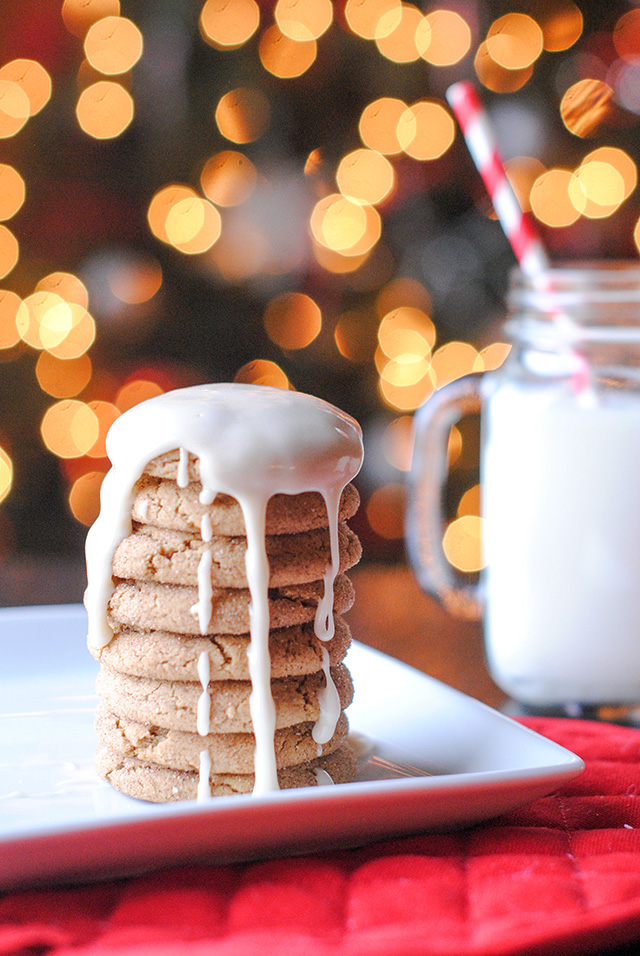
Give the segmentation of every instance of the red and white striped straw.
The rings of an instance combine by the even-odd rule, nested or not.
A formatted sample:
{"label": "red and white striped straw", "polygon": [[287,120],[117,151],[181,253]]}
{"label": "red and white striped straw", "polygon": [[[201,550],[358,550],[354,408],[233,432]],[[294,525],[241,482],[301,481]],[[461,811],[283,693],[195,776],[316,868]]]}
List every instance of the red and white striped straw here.
{"label": "red and white striped straw", "polygon": [[466,80],[455,84],[446,91],[447,99],[458,121],[471,156],[485,184],[497,216],[523,273],[530,275],[538,275],[549,266],[548,258],[531,218],[523,211],[508,179],[490,124],[475,87]]}
{"label": "red and white striped straw", "polygon": [[[523,211],[507,176],[494,136],[492,128],[475,87],[467,81],[461,81],[450,87],[446,92],[447,99],[458,121],[471,156],[485,184],[499,221],[516,257],[522,272],[530,277],[540,277],[550,264],[545,250],[531,217]],[[574,350],[575,369],[572,375],[572,385],[576,393],[587,393],[591,375],[585,358]],[[567,327],[573,324],[558,310],[552,310],[555,320]],[[549,289],[547,276],[544,281],[544,287]]]}

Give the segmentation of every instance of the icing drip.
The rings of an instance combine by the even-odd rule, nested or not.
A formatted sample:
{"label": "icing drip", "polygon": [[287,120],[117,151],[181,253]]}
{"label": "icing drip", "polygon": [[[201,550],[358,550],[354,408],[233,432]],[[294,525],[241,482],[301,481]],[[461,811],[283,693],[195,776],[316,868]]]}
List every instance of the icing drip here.
{"label": "icing drip", "polygon": [[334,781],[328,772],[320,768],[315,768],[314,774],[316,779],[317,785],[321,786],[324,785],[334,785]]}
{"label": "icing drip", "polygon": [[191,609],[191,613],[198,618],[200,632],[203,636],[207,633],[212,613],[212,605],[213,591],[211,578],[212,556],[210,549],[205,549],[200,559],[197,572],[198,584],[198,602]]}
{"label": "icing drip", "polygon": [[200,736],[208,736],[210,729],[210,722],[211,700],[209,693],[210,669],[210,660],[207,650],[200,653],[197,668],[200,681],[203,689],[198,700],[197,711],[197,731]]}
{"label": "icing drip", "polygon": [[323,658],[322,667],[326,682],[325,686],[319,693],[320,715],[314,726],[312,733],[313,739],[320,745],[329,742],[333,736],[341,710],[340,698],[330,672],[330,660],[328,650],[323,646],[322,651]]}
{"label": "icing drip", "polygon": [[201,519],[201,535],[202,539],[205,543],[210,542],[213,536],[212,525],[210,515],[206,512]]}
{"label": "icing drip", "polygon": [[211,759],[208,750],[202,750],[200,754],[199,771],[199,775],[197,791],[197,802],[205,802],[211,798],[210,774],[211,768]]}
{"label": "icing drip", "polygon": [[[131,408],[114,423],[107,436],[107,452],[113,465],[102,483],[100,515],[88,533],[86,547],[88,582],[85,598],[89,624],[88,641],[92,647],[104,647],[113,637],[106,614],[113,587],[111,564],[116,545],[130,533],[133,487],[151,459],[179,448],[178,485],[187,486],[189,453],[199,460],[202,504],[211,504],[218,492],[237,498],[242,508],[247,534],[246,564],[251,600],[249,663],[252,688],[250,707],[256,742],[255,763],[256,793],[278,788],[273,742],[275,713],[270,684],[268,584],[269,570],[264,541],[266,506],[272,495],[317,491],[324,497],[329,515],[332,560],[324,581],[324,593],[316,618],[316,631],[321,640],[329,640],[333,632],[333,586],[338,567],[337,548],[338,506],[343,489],[357,473],[363,460],[360,426],[345,413],[312,396],[261,386],[222,384],[190,387],[161,395]],[[211,617],[211,553],[207,548],[198,567],[199,601],[194,607],[202,633],[206,633]],[[317,732],[323,739],[334,716],[336,694],[327,664],[322,667],[327,677]],[[203,517],[202,540],[208,540],[209,526]],[[201,781],[209,776],[203,751]]]}
{"label": "icing drip", "polygon": [[187,487],[189,483],[189,478],[188,467],[189,463],[188,452],[184,447],[180,447],[179,452],[179,460],[177,472],[177,485],[181,488]]}

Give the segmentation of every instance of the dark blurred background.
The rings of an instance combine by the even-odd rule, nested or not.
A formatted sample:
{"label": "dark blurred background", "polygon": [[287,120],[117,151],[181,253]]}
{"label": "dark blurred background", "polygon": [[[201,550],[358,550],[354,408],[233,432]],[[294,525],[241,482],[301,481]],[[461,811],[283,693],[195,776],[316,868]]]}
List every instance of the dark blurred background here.
{"label": "dark blurred background", "polygon": [[[5,569],[31,555],[79,560],[87,527],[96,513],[107,426],[127,407],[162,390],[207,381],[258,381],[314,393],[355,415],[364,427],[367,461],[359,481],[364,504],[357,525],[369,560],[401,558],[404,481],[411,457],[411,415],[435,389],[461,374],[496,367],[506,354],[501,331],[505,291],[514,259],[446,104],[445,89],[463,77],[476,82],[492,119],[511,180],[525,209],[531,206],[552,258],[637,257],[640,240],[636,179],[640,145],[640,5],[628,2],[477,2],[469,0],[417,5],[391,0],[262,0],[3,0],[0,34],[0,550]],[[477,569],[477,430],[471,422],[452,435],[450,521],[458,523],[457,564]]]}

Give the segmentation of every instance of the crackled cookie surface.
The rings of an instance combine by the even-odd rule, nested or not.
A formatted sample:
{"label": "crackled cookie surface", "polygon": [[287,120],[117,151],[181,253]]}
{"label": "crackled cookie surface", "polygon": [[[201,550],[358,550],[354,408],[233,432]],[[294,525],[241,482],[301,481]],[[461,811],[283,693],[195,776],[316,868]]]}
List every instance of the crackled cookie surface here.
{"label": "crackled cookie surface", "polygon": [[351,637],[342,617],[354,601],[353,589],[346,573],[360,559],[360,543],[346,523],[358,507],[358,494],[352,482],[362,462],[360,427],[346,414],[311,396],[258,386],[210,385],[166,393],[132,408],[113,424],[106,443],[112,467],[103,484],[100,514],[87,539],[89,648],[102,665],[97,687],[101,702],[96,721],[100,746],[96,760],[98,772],[122,792],[147,800],[206,799],[214,795],[254,792],[352,779],[354,761],[348,744],[346,710],[354,692],[344,660]]}

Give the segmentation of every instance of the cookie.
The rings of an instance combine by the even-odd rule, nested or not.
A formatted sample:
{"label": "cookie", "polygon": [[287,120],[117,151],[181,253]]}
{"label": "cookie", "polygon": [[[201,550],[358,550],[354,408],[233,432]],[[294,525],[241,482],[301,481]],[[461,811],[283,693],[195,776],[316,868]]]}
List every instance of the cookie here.
{"label": "cookie", "polygon": [[[197,732],[198,701],[204,689],[197,683],[183,683],[130,676],[113,671],[103,666],[98,676],[96,686],[98,694],[107,708],[117,715],[150,725],[193,733]],[[276,729],[316,720],[321,716],[318,695],[325,685],[324,672],[320,672],[299,677],[289,677],[272,681],[271,686],[276,712]],[[208,691],[211,700],[209,728],[210,733],[250,733],[253,728],[249,705],[250,683],[242,681],[209,682]],[[353,688],[349,671],[342,664],[330,671],[340,699],[341,709],[345,709],[352,700]]]}
{"label": "cookie", "polygon": [[[208,751],[211,761],[211,770],[215,773],[253,773],[254,766],[255,740],[253,734],[239,733],[226,734],[222,733],[205,736],[148,725],[111,713],[103,706],[98,708],[96,716],[96,732],[102,744],[122,757],[134,757],[144,763],[195,772],[199,771],[201,751]],[[314,723],[308,722],[277,730],[274,737],[277,769],[309,762],[319,756],[318,745],[312,736]],[[321,754],[331,753],[339,748],[346,738],[348,731],[347,717],[342,713],[332,739],[320,747]]]}
{"label": "cookie", "polygon": [[[132,517],[135,522],[170,529],[200,533],[204,516],[208,516],[213,534],[227,536],[244,536],[246,531],[242,510],[238,502],[227,495],[219,494],[211,505],[202,505],[199,499],[201,487],[197,480],[185,488],[179,488],[175,481],[152,477],[146,474],[136,483],[132,507]],[[276,494],[268,502],[266,516],[266,535],[293,534],[318,528],[328,527],[328,517],[325,503],[321,493],[311,491],[296,495]],[[348,483],[342,495],[338,517],[341,522],[355,515],[359,505],[359,496],[355,487]],[[155,461],[147,468],[153,470]]]}
{"label": "cookie", "polygon": [[[198,605],[199,597],[197,588],[141,582],[120,581],[116,586],[109,601],[109,617],[114,624],[147,630],[166,631],[182,634],[200,634],[199,617],[191,610]],[[279,587],[269,591],[270,628],[287,627],[312,621],[324,589],[323,582],[317,581],[312,583]],[[206,634],[247,634],[250,629],[250,594],[248,589],[214,589],[210,619],[206,630]],[[336,579],[334,590],[334,612],[341,614],[349,610],[353,603],[354,593],[351,582],[341,573]]]}
{"label": "cookie", "polygon": [[[210,680],[250,680],[247,655],[248,635],[218,635],[213,637],[185,636],[162,631],[151,632],[125,628],[117,633],[109,644],[102,648],[89,648],[94,657],[112,670],[135,676],[156,678],[162,680],[199,681],[198,664],[203,651],[209,656]],[[345,620],[334,614],[335,634],[332,640],[323,643],[315,636],[313,623],[272,630],[269,637],[272,678],[303,675],[321,670],[323,661],[322,649],[327,648],[331,666],[335,667],[344,659],[351,641],[350,632]]]}
{"label": "cookie", "polygon": [[[98,774],[105,779],[116,789],[132,797],[152,802],[169,802],[183,800],[193,800],[197,799],[199,773],[175,770],[147,764],[133,757],[127,757],[116,753],[101,745],[96,754],[95,764]],[[347,741],[336,751],[305,764],[278,771],[278,781],[281,789],[322,785],[329,782],[325,774],[336,784],[348,782],[354,779],[357,767],[356,756]],[[229,796],[252,793],[255,781],[254,774],[222,774],[210,773],[211,796]]]}
{"label": "cookie", "polygon": [[[211,552],[211,585],[222,588],[248,588],[245,562],[247,549],[246,538],[237,536],[229,537],[216,535],[206,542],[196,533],[141,525],[118,545],[113,558],[113,575],[118,578],[197,587],[199,565],[205,551]],[[270,587],[311,582],[322,579],[331,559],[328,529],[315,529],[297,534],[284,534],[267,536],[265,544],[270,567]],[[361,547],[355,534],[343,522],[338,529],[340,571],[346,571],[360,560]]]}

